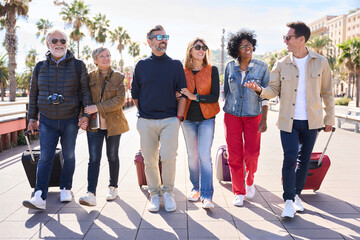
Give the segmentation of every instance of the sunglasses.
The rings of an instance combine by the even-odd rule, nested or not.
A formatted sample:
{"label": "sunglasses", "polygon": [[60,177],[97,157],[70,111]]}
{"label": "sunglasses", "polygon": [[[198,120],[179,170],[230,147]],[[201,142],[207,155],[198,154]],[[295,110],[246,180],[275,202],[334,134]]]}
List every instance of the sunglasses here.
{"label": "sunglasses", "polygon": [[203,51],[207,51],[208,49],[209,48],[205,45],[202,45],[202,46],[198,44],[196,45],[195,45],[192,47],[196,50],[198,50],[202,49]]}
{"label": "sunglasses", "polygon": [[249,48],[253,47],[251,43],[247,43],[249,44],[239,46],[239,48],[242,52],[243,51],[247,48]]}
{"label": "sunglasses", "polygon": [[52,44],[57,44],[57,43],[59,40],[61,44],[66,44],[66,40],[62,38],[63,39],[58,39],[54,38],[51,40]]}
{"label": "sunglasses", "polygon": [[283,38],[284,40],[288,41],[292,38],[290,37],[295,37],[296,39],[296,35],[284,35]]}
{"label": "sunglasses", "polygon": [[167,42],[169,39],[169,35],[156,35],[151,37],[148,39],[152,39],[156,37],[157,40],[160,41],[163,39],[165,39]]}

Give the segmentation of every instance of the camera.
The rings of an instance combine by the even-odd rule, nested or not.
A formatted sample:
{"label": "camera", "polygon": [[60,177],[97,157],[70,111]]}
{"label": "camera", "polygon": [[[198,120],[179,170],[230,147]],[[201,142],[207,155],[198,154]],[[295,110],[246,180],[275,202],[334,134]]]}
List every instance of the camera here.
{"label": "camera", "polygon": [[50,95],[49,95],[47,99],[48,99],[48,103],[52,104],[56,104],[63,103],[64,99],[63,95],[55,93],[54,93]]}

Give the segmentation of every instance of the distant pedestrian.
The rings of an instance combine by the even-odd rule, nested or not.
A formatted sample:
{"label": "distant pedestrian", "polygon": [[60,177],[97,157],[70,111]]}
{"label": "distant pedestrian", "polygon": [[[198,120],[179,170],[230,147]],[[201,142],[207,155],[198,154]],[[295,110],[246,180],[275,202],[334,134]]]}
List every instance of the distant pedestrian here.
{"label": "distant pedestrian", "polygon": [[[146,178],[151,198],[147,209],[151,212],[155,212],[159,211],[160,195],[164,195],[165,211],[176,211],[176,203],[172,194],[174,185],[177,150],[178,146],[178,135],[180,123],[183,119],[183,114],[185,107],[186,100],[184,95],[178,101],[174,93],[186,87],[186,81],[183,67],[180,61],[171,59],[166,53],[169,37],[162,26],[158,25],[147,32],[147,42],[152,50],[151,56],[141,60],[136,64],[134,72],[131,92],[133,100],[138,109],[139,117],[136,125],[140,135],[140,145],[142,153],[144,157],[145,171]],[[162,165],[162,185],[159,170],[159,141],[160,143],[160,153]]]}
{"label": "distant pedestrian", "polygon": [[[260,148],[261,132],[267,131],[267,119],[268,103],[267,99],[262,99],[250,89],[244,87],[247,82],[254,81],[263,87],[267,87],[269,80],[269,70],[267,64],[259,60],[252,58],[253,51],[255,51],[257,41],[253,32],[248,30],[242,30],[232,35],[231,33],[227,48],[228,54],[234,59],[226,64],[224,79],[225,104],[223,109],[225,113],[224,117],[225,131],[225,136],[227,144],[228,156],[228,160],[230,168],[233,191],[235,197],[233,201],[233,205],[238,206],[242,206],[245,198],[251,199],[255,196],[254,175],[257,170],[258,160],[260,153]],[[246,172],[246,188],[244,181],[244,168]]]}
{"label": "distant pedestrian", "polygon": [[104,139],[106,143],[106,152],[109,165],[109,191],[106,197],[106,201],[114,200],[118,195],[118,180],[120,163],[119,162],[119,147],[121,134],[129,130],[128,124],[122,109],[125,103],[125,93],[124,74],[113,70],[111,67],[111,55],[109,50],[103,47],[99,47],[92,51],[92,56],[97,69],[90,73],[90,80],[89,84],[92,98],[94,105],[85,107],[84,112],[88,114],[98,114],[99,120],[99,126],[87,127],[87,135],[89,152],[88,177],[87,194],[79,199],[79,203],[83,205],[96,206],[96,191],[100,167],[100,163],[102,155],[102,150]]}
{"label": "distant pedestrian", "polygon": [[[278,61],[275,65],[271,73],[269,86],[265,88],[259,85],[254,81],[245,85],[252,89],[262,97],[271,98],[280,95],[280,103],[279,118],[277,124],[279,128],[284,155],[282,171],[283,185],[285,206],[281,216],[286,217],[293,218],[296,211],[305,211],[301,202],[300,195],[304,187],[309,167],[310,158],[318,133],[318,129],[325,125],[325,132],[330,132],[335,121],[334,113],[335,115],[334,101],[331,72],[328,62],[326,58],[309,50],[306,45],[311,33],[310,29],[304,22],[293,22],[286,25],[290,28],[284,37],[284,41],[290,54]],[[323,109],[326,115],[323,118]],[[324,103],[325,107],[321,107]]]}
{"label": "distant pedestrian", "polygon": [[180,92],[188,97],[184,114],[185,120],[181,123],[187,149],[189,170],[190,174],[190,179],[193,185],[191,193],[188,197],[188,201],[196,201],[201,200],[203,208],[208,209],[215,208],[212,201],[213,193],[213,174],[211,154],[211,149],[214,137],[215,123],[215,116],[220,110],[218,101],[219,97],[219,75],[218,70],[215,66],[211,66],[211,57],[210,50],[206,44],[205,39],[197,38],[188,44],[185,60],[185,72],[187,87],[182,89]]}

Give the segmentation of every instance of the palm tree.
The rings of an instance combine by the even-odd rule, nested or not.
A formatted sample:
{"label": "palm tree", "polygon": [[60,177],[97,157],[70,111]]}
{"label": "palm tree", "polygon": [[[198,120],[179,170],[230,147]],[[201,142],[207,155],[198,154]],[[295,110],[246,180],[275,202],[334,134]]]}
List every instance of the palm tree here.
{"label": "palm tree", "polygon": [[28,68],[29,71],[32,72],[36,64],[36,58],[38,54],[35,49],[31,49],[28,53],[25,60],[25,64]]}
{"label": "palm tree", "polygon": [[16,0],[4,0],[0,2],[0,17],[5,17],[5,29],[6,27],[5,43],[6,49],[8,53],[9,63],[9,83],[10,97],[10,101],[15,101],[16,95],[16,82],[15,75],[16,63],[16,59],[17,43],[18,45],[16,34],[16,27],[15,29],[17,17],[26,17],[28,13],[29,2],[32,0],[24,0],[20,1]]}
{"label": "palm tree", "polygon": [[2,54],[4,55],[0,56],[0,77],[1,95],[1,100],[4,101],[5,93],[5,91],[7,84],[9,74],[9,70],[7,62],[7,54]]}
{"label": "palm tree", "polygon": [[30,87],[31,73],[32,72],[27,71],[21,74],[22,75],[16,74],[16,79],[18,88],[22,89],[23,91],[23,93],[26,97],[26,91],[28,91]]}
{"label": "palm tree", "polygon": [[131,42],[129,46],[129,48],[128,52],[134,59],[134,66],[136,62],[135,58],[140,55],[140,44],[136,42]]}
{"label": "palm tree", "polygon": [[351,60],[354,65],[356,84],[356,106],[359,107],[360,103],[360,38],[354,38],[350,40],[350,46]]}
{"label": "palm tree", "polygon": [[93,20],[88,20],[87,22],[88,30],[89,28],[91,38],[95,39],[96,42],[101,44],[105,43],[109,29],[108,31],[109,24],[109,20],[106,19],[106,15],[104,15],[100,13],[98,13],[94,18],[93,16]]}
{"label": "palm tree", "polygon": [[74,41],[70,39],[70,40],[67,47],[73,54],[75,54],[77,46]]}
{"label": "palm tree", "polygon": [[[38,55],[35,49],[31,49],[26,56],[25,63],[25,64],[28,68],[28,70],[22,74],[21,73],[21,77],[18,77],[17,83],[20,84],[21,84],[23,90],[29,91],[31,77],[35,66],[37,61],[36,60],[37,55]],[[21,81],[18,80],[20,79]]]}
{"label": "palm tree", "polygon": [[333,42],[332,41],[329,37],[325,36],[319,37],[321,36],[317,36],[313,38],[312,38],[308,41],[306,45],[312,49],[314,51],[319,54],[323,55],[323,49],[327,47],[329,43]]}
{"label": "palm tree", "polygon": [[123,68],[124,64],[122,53],[126,45],[128,45],[131,41],[130,37],[126,30],[119,26],[119,27],[112,32],[110,30],[110,39],[112,43],[113,44],[118,43],[117,48],[119,52],[121,57],[120,64],[121,72],[123,72]]}
{"label": "palm tree", "polygon": [[78,0],[74,0],[74,2],[69,5],[65,5],[60,13],[61,16],[62,14],[62,18],[66,23],[67,27],[72,27],[73,31],[70,33],[70,37],[73,41],[77,42],[77,46],[78,58],[80,58],[80,48],[79,43],[81,39],[85,36],[81,31],[81,27],[85,24],[87,23],[87,16],[89,13],[89,6],[84,4],[84,1]]}
{"label": "palm tree", "polygon": [[350,46],[352,44],[350,43],[352,39],[350,39],[345,41],[340,44],[337,44],[338,48],[342,51],[341,52],[338,58],[338,64],[340,65],[344,63],[346,68],[348,69],[348,91],[347,95],[353,97],[353,94],[351,94],[351,80],[354,73],[355,72],[354,63],[352,62]]}
{"label": "palm tree", "polygon": [[87,62],[91,57],[91,52],[92,54],[90,47],[86,45],[86,46],[83,47],[82,54],[82,59],[85,59]]}
{"label": "palm tree", "polygon": [[38,39],[41,34],[44,36],[41,38],[41,42],[44,43],[46,35],[49,29],[51,29],[53,27],[53,23],[46,19],[46,20],[42,18],[36,23],[38,30],[37,34],[36,32],[36,36]]}

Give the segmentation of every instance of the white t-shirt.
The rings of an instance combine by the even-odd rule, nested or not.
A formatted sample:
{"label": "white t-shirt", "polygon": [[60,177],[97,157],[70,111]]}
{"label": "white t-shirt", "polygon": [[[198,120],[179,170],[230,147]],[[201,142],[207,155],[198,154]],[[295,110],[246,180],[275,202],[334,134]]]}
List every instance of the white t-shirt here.
{"label": "white t-shirt", "polygon": [[306,93],[306,78],[305,80],[306,64],[308,59],[308,55],[307,55],[303,58],[295,58],[294,56],[294,60],[298,68],[299,72],[299,78],[297,90],[297,95],[296,99],[295,108],[294,119],[299,120],[307,120],[308,118],[307,114]]}

